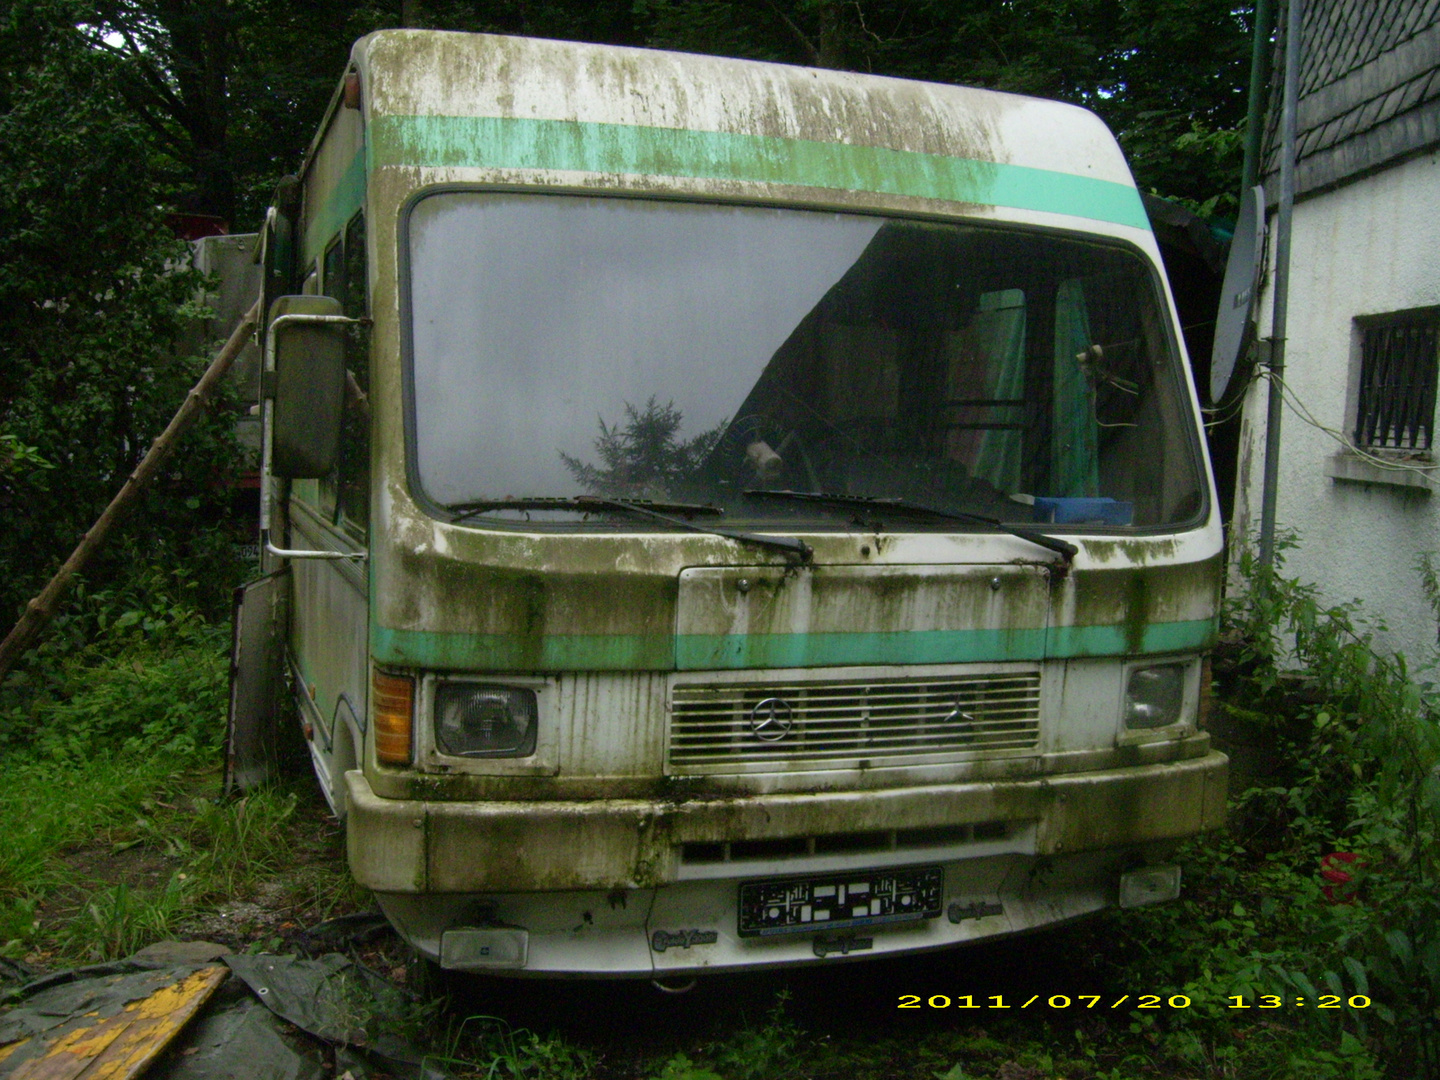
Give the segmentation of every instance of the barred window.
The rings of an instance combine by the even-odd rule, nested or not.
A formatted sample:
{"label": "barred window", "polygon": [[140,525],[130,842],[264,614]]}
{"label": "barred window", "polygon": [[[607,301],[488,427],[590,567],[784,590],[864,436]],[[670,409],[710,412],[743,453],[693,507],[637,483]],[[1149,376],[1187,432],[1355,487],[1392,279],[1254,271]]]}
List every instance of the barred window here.
{"label": "barred window", "polygon": [[1360,333],[1361,363],[1355,442],[1362,447],[1419,451],[1431,450],[1436,408],[1437,365],[1437,338],[1440,334],[1440,308],[1426,308],[1356,319]]}

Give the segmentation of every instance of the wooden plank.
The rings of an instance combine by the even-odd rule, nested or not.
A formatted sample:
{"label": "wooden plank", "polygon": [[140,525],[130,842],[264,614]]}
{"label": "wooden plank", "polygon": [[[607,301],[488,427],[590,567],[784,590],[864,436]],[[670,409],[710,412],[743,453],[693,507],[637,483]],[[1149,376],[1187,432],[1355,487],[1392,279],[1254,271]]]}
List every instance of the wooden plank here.
{"label": "wooden plank", "polygon": [[126,1006],[121,1013],[73,1029],[56,1038],[43,1055],[23,1063],[11,1074],[16,1080],[130,1080],[141,1075],[228,976],[229,968],[218,964],[200,970]]}

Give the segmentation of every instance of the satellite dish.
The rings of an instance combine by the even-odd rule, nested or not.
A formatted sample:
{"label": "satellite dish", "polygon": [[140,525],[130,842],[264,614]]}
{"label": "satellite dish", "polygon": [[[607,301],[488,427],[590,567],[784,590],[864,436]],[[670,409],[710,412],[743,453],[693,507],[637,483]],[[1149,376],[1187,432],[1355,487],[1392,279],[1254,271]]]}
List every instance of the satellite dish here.
{"label": "satellite dish", "polygon": [[1264,187],[1256,186],[1244,191],[1226,266],[1216,322],[1210,369],[1210,399],[1213,404],[1222,400],[1232,379],[1238,361],[1249,343],[1256,292],[1258,286],[1265,228]]}

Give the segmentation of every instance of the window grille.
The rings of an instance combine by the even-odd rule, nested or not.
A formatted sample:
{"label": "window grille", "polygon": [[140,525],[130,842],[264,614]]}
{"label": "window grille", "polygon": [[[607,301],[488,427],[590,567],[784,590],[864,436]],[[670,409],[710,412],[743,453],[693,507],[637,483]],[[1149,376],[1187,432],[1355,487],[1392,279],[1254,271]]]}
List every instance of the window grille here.
{"label": "window grille", "polygon": [[1372,448],[1426,451],[1431,450],[1436,407],[1437,361],[1437,333],[1440,329],[1440,309],[1426,309],[1357,319],[1361,336],[1361,372],[1355,432],[1356,445]]}

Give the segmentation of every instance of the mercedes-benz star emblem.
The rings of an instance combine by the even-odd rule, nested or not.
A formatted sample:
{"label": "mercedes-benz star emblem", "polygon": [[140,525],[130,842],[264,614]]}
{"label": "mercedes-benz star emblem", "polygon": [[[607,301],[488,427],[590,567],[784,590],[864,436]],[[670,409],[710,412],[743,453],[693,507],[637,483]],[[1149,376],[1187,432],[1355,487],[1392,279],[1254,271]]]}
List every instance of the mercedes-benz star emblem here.
{"label": "mercedes-benz star emblem", "polygon": [[767,698],[756,704],[749,712],[749,724],[751,732],[760,740],[768,742],[777,742],[785,738],[793,728],[793,710],[787,702],[779,698]]}
{"label": "mercedes-benz star emblem", "polygon": [[973,724],[977,722],[976,717],[971,714],[964,711],[958,699],[954,708],[944,719],[942,723],[950,723],[960,721],[969,724]]}

